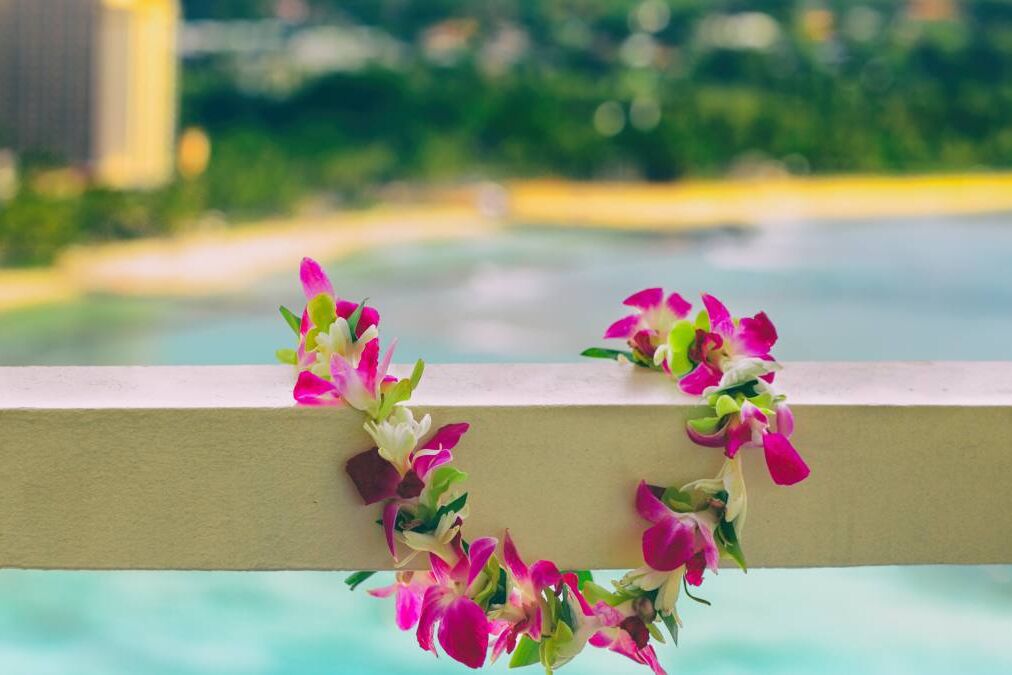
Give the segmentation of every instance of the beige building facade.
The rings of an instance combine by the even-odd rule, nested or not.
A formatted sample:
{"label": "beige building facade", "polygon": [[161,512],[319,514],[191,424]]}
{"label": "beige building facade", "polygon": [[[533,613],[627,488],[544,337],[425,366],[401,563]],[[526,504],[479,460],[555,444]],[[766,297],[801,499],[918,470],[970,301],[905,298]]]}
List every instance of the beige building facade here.
{"label": "beige building facade", "polygon": [[177,0],[0,0],[0,147],[9,146],[20,152],[40,152],[62,161],[85,168],[97,183],[120,188],[145,188],[158,186],[172,178],[177,101],[176,32],[179,15]]}

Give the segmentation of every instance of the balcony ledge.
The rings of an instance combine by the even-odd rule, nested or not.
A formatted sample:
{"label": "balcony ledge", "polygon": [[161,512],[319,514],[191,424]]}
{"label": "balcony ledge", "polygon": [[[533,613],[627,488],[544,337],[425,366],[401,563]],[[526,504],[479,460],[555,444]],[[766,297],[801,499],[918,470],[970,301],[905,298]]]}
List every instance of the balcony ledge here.
{"label": "balcony ledge", "polygon": [[[336,570],[390,568],[374,508],[363,508],[342,470],[344,459],[370,446],[358,413],[347,409],[296,408],[291,401],[292,370],[281,366],[0,368],[0,567],[66,569]],[[752,567],[828,566],[941,563],[1012,563],[1012,449],[1012,363],[790,363],[780,377],[798,419],[794,440],[813,470],[809,481],[788,490],[770,482],[759,451],[745,451],[750,510],[743,544]],[[430,365],[413,404],[439,424],[466,420],[473,426],[456,451],[458,466],[470,474],[470,536],[499,535],[507,525],[528,557],[550,557],[564,567],[619,568],[640,566],[638,537],[643,527],[631,505],[634,487],[642,477],[659,484],[676,484],[716,473],[722,460],[719,451],[692,446],[681,429],[694,404],[657,374],[630,371],[610,362],[563,365]]]}

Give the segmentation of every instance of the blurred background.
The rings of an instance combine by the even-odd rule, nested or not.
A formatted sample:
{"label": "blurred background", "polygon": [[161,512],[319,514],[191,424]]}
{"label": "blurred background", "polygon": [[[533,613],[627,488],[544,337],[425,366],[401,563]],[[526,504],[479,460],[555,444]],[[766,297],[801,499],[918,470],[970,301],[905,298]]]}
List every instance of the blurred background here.
{"label": "blurred background", "polygon": [[[572,361],[618,315],[621,298],[647,285],[717,293],[738,313],[766,310],[780,328],[782,360],[1012,359],[1012,5],[1006,0],[488,0],[0,0],[0,365],[267,363],[290,336],[275,307],[300,303],[295,266],[303,254],[326,261],[341,296],[370,298],[383,312],[387,334],[400,337],[398,361]],[[395,631],[391,605],[345,590],[341,574],[290,573],[0,572],[0,673],[322,673],[461,672],[462,666],[417,651],[412,635]],[[682,645],[661,653],[669,671],[939,673],[1012,670],[1012,567],[937,567],[723,572],[703,589],[713,608],[686,604]],[[616,655],[590,652],[567,668],[576,673],[640,672]]]}

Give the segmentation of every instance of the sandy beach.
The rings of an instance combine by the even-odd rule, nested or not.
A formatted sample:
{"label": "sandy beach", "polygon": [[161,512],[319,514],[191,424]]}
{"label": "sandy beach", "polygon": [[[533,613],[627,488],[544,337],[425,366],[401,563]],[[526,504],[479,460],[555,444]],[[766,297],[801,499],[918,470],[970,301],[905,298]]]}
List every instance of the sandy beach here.
{"label": "sandy beach", "polygon": [[52,267],[35,269],[0,269],[0,311],[43,304],[67,302],[86,294],[145,295],[194,295],[227,292],[296,266],[303,255],[332,259],[391,242],[479,237],[500,228],[514,225],[652,231],[687,231],[732,225],[746,227],[809,220],[837,220],[1012,212],[1012,173],[994,174],[881,177],[782,178],[758,180],[692,181],[668,184],[584,183],[554,180],[516,181],[501,187],[468,187],[435,191],[432,198],[415,205],[394,205],[314,216],[295,216],[185,233],[176,237],[75,247],[62,254]]}

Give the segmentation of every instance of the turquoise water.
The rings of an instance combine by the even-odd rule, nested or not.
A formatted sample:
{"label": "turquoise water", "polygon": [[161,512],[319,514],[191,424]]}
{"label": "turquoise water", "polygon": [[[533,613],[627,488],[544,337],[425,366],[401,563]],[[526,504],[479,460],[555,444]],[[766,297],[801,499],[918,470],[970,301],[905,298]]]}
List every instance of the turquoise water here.
{"label": "turquoise water", "polygon": [[[650,285],[716,293],[738,312],[766,309],[782,332],[777,354],[784,360],[1012,359],[1012,215],[960,219],[783,225],[749,233],[730,230],[686,237],[522,230],[474,241],[393,247],[330,264],[338,291],[353,299],[368,296],[384,313],[385,334],[400,336],[399,361],[570,361],[619,314],[618,302],[629,292]],[[0,674],[132,674],[465,672],[463,666],[422,653],[393,626],[391,604],[345,590],[341,574],[299,573],[34,572],[0,571]],[[920,567],[722,572],[704,587],[712,608],[685,602],[681,645],[660,650],[669,671],[895,673],[1012,672],[1012,567]],[[285,344],[291,334],[273,312],[279,303],[299,304],[295,271],[234,295],[188,300],[89,298],[76,304],[0,316],[0,364],[156,364],[269,362],[274,348]],[[590,650],[563,673],[633,673],[641,670],[612,654]]]}

